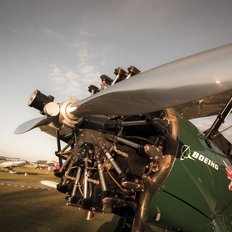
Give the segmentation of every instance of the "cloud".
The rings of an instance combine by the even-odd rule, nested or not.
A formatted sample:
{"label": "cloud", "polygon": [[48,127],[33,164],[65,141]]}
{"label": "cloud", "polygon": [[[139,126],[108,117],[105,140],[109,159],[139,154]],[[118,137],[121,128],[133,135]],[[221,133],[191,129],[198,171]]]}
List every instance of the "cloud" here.
{"label": "cloud", "polygon": [[91,32],[81,29],[75,39],[70,43],[70,47],[73,49],[74,49],[78,59],[78,64],[88,63],[89,62],[94,58],[93,54],[94,53],[89,51],[92,50],[89,40],[92,38]]}
{"label": "cloud", "polygon": [[49,37],[53,38],[58,41],[60,42],[64,42],[66,41],[66,37],[60,33],[57,32],[49,28],[45,28],[41,30],[43,34]]}
{"label": "cloud", "polygon": [[[54,84],[55,89],[62,94],[68,96],[76,96],[77,94],[77,90],[81,90],[81,84],[82,84],[80,80],[81,80],[80,76],[76,73],[67,69],[67,68],[62,69],[58,67],[55,65],[51,65],[51,71],[49,76]],[[79,94],[82,95],[83,95],[83,93]]]}
{"label": "cloud", "polygon": [[[76,63],[77,63],[75,71],[71,70],[66,67],[61,67],[56,64],[50,65],[50,72],[49,76],[54,84],[55,89],[61,93],[67,96],[75,96],[81,99],[86,97],[90,94],[87,92],[89,84],[99,85],[99,79],[100,73],[97,71],[96,64],[98,61],[98,56],[91,52],[91,51],[95,49],[91,46],[91,42],[88,41],[92,37],[90,32],[81,29],[76,38],[71,41],[67,46],[72,48],[74,51],[77,59]],[[101,51],[105,54],[110,50],[110,46],[105,46],[105,48]],[[59,35],[54,34],[49,30],[46,32],[56,38],[59,38]]]}

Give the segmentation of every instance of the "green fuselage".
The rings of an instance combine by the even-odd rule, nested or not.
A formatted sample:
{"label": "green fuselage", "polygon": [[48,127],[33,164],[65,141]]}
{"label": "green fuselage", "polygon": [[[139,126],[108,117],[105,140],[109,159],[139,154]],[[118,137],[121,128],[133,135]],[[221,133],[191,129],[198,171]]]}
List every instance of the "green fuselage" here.
{"label": "green fuselage", "polygon": [[227,186],[231,183],[226,174],[225,164],[232,166],[226,155],[221,151],[210,141],[207,142],[205,136],[201,133],[190,123],[178,117],[179,131],[179,145],[177,154],[172,154],[176,156],[172,169],[159,189],[153,196],[148,217],[148,222],[161,224],[169,228],[181,229],[181,231],[196,232],[218,231],[222,232],[227,231],[232,231],[232,193]]}

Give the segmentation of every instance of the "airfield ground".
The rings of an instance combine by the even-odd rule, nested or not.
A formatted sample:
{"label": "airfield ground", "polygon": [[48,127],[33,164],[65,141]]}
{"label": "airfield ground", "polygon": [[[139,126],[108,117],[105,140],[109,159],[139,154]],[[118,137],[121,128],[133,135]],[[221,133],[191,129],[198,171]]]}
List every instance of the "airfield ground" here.
{"label": "airfield ground", "polygon": [[[17,168],[17,174],[11,174],[0,169],[0,231],[3,232],[59,232],[83,232],[81,231],[90,232],[104,232],[113,231],[118,220],[118,217],[110,214],[96,214],[93,220],[89,221],[85,221],[85,213],[74,207],[66,206],[65,195],[58,192],[54,189],[48,189],[41,186],[40,181],[43,180],[51,180],[58,181],[58,179],[50,172],[43,170],[38,170],[26,168]],[[152,231],[162,232],[163,230],[156,228]],[[25,176],[25,173],[30,174]]]}
{"label": "airfield ground", "polygon": [[[113,215],[103,215],[99,214],[95,215],[95,220],[87,221],[85,219],[85,213],[76,208],[65,205],[65,195],[58,192],[52,189],[48,190],[41,188],[34,188],[34,186],[40,185],[41,180],[57,180],[52,174],[42,170],[36,170],[24,168],[17,169],[19,174],[11,174],[4,171],[0,171],[0,231],[3,232],[32,232],[54,232],[59,231],[76,232],[81,231],[91,232],[100,231],[104,223],[104,232],[108,231],[112,231],[117,220]],[[26,176],[24,174],[25,172],[30,174]]]}

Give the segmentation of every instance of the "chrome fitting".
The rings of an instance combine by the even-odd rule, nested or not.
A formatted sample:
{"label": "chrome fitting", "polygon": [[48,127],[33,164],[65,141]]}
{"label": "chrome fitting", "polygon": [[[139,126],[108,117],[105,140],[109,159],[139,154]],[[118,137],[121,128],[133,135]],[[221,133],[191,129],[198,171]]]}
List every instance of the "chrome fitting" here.
{"label": "chrome fitting", "polygon": [[79,100],[74,97],[70,97],[70,99],[62,103],[61,102],[60,109],[60,113],[59,118],[60,122],[61,122],[65,125],[69,127],[74,128],[75,126],[76,125],[82,122],[83,118],[82,117],[80,118],[77,117],[72,113],[75,109],[76,111],[77,106],[72,107],[73,103],[74,103],[78,101]]}

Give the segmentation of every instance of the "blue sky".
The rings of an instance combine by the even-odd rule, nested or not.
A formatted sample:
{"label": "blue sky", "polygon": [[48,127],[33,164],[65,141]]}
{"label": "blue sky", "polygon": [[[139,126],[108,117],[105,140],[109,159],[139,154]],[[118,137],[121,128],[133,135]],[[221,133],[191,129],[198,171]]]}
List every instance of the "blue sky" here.
{"label": "blue sky", "polygon": [[112,1],[108,0],[42,0],[38,1],[28,0],[0,0],[0,84],[1,88],[0,97],[1,106],[0,111],[1,122],[0,141],[0,154],[32,160],[44,159],[53,160],[56,147],[55,139],[41,132],[37,129],[22,135],[14,135],[13,133],[16,127],[23,122],[39,116],[37,111],[27,106],[28,98],[35,89],[54,96],[57,102],[65,101],[71,95],[81,99],[88,96],[87,88],[89,84],[99,84],[99,76],[104,73],[112,77],[114,69],[119,66],[126,68],[130,65],[135,65],[143,71],[167,62],[201,51],[232,42],[232,0],[226,0],[127,0]]}

